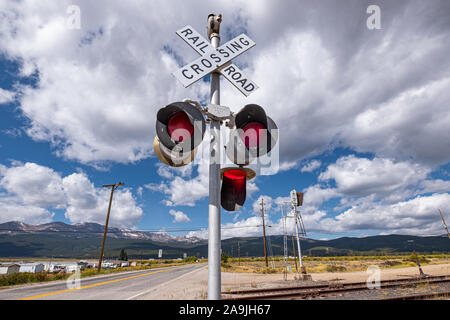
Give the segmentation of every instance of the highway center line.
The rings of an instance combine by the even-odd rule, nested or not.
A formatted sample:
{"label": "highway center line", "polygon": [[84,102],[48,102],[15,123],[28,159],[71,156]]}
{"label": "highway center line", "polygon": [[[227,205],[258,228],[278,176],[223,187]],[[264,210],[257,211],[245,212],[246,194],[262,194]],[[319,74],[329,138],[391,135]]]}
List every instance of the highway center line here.
{"label": "highway center line", "polygon": [[80,290],[93,287],[112,283],[130,279],[144,276],[152,274],[160,273],[182,268],[186,268],[186,266],[181,266],[179,267],[162,270],[152,272],[139,275],[132,276],[124,278],[117,279],[95,284],[83,286],[79,288],[75,288],[58,291],[51,292],[39,295],[23,298],[17,299],[20,300],[29,300],[36,299],[52,295],[73,291]]}

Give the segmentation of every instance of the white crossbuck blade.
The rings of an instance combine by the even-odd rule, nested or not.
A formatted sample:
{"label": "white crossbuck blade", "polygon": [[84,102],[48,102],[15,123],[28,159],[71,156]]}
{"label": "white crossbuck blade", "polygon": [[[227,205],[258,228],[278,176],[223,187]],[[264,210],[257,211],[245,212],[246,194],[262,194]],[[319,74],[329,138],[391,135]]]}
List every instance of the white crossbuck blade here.
{"label": "white crossbuck blade", "polygon": [[174,72],[173,75],[182,83],[184,87],[187,87],[215,70],[219,70],[224,77],[228,80],[241,92],[247,97],[259,87],[253,82],[235,65],[231,63],[231,60],[254,46],[256,43],[244,34],[239,35],[221,46],[216,50],[211,44],[189,25],[175,32],[201,56],[201,57]]}

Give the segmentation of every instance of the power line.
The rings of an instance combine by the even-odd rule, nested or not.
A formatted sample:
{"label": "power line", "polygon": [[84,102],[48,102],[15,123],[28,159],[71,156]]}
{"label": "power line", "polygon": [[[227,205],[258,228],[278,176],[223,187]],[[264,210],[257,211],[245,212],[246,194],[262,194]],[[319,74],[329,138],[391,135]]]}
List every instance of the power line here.
{"label": "power line", "polygon": [[[166,233],[177,232],[200,231],[206,231],[208,227],[195,227],[197,228],[167,229],[158,229],[136,230],[108,230],[108,234],[119,234],[129,232],[133,232],[137,233],[139,232],[143,233],[147,232],[152,233]],[[79,230],[27,230],[15,229],[1,228],[0,233],[8,231],[12,232],[33,233],[76,233],[97,234],[101,234],[105,231]],[[221,229],[235,229],[250,228],[254,228],[261,227],[261,225],[256,225],[252,226],[243,226],[225,227],[221,227]]]}

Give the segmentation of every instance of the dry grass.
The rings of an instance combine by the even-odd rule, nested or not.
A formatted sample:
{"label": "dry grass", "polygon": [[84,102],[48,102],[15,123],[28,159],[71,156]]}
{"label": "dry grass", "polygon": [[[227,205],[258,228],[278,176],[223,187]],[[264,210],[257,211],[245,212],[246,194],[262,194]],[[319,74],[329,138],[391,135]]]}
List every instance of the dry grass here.
{"label": "dry grass", "polygon": [[[410,260],[410,256],[384,256],[382,257],[316,257],[303,259],[303,264],[306,268],[307,273],[344,272],[366,271],[369,266],[375,265],[383,269],[392,269],[410,267],[416,267],[416,263]],[[222,264],[222,272],[247,273],[255,273],[263,274],[274,273],[281,274],[285,271],[283,259],[276,258],[269,261],[269,267],[266,267],[264,259],[242,259],[239,263],[237,259],[230,259],[226,264]],[[421,265],[434,265],[450,263],[450,255],[440,255],[438,256],[421,256]],[[289,273],[296,273],[295,260],[289,259],[286,264],[290,267]]]}

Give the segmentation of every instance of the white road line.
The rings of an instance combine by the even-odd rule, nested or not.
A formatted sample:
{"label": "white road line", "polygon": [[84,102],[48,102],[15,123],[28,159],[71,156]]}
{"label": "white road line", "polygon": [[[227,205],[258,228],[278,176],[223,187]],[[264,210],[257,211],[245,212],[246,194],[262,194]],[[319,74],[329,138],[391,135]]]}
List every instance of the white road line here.
{"label": "white road line", "polygon": [[169,285],[168,284],[178,280],[183,277],[189,275],[193,273],[201,270],[207,266],[202,266],[204,267],[196,268],[196,269],[182,275],[178,277],[168,281],[144,291],[126,299],[127,300],[132,300],[138,297],[146,294],[156,290],[163,286]]}

